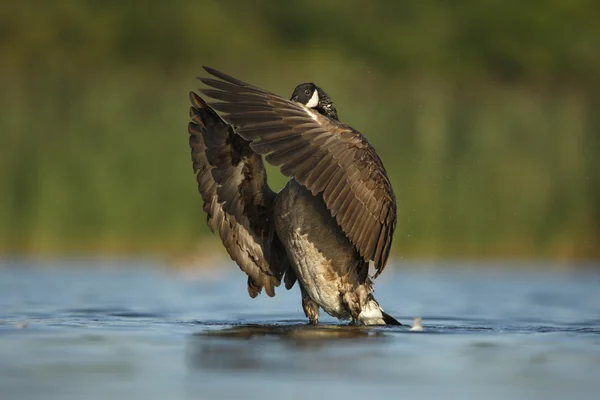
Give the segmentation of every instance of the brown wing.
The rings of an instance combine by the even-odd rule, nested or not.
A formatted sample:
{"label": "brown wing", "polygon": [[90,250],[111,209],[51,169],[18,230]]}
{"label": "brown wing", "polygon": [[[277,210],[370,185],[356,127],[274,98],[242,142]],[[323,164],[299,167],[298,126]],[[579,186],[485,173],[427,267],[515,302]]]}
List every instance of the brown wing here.
{"label": "brown wing", "polygon": [[248,276],[248,290],[251,297],[255,297],[264,288],[269,296],[274,296],[274,287],[279,285],[283,274],[288,267],[285,252],[274,231],[272,214],[275,195],[267,184],[265,170],[261,156],[252,151],[248,142],[238,135],[196,94],[190,93],[191,108],[190,113],[191,121],[188,128],[194,170],[197,176],[198,187],[204,201],[204,211],[208,214],[208,224],[212,231],[217,230],[230,256]]}
{"label": "brown wing", "polygon": [[223,118],[236,127],[238,134],[251,142],[250,147],[258,153],[265,154],[268,162],[279,167],[283,175],[292,176],[316,195],[320,193],[332,215],[365,260],[373,260],[377,271],[376,276],[381,273],[388,259],[396,223],[396,205],[394,193],[381,161],[372,147],[362,135],[347,125],[331,120],[299,103],[291,101],[238,80],[213,69],[205,67],[206,71],[220,79],[200,78],[202,82],[213,88],[202,90],[204,94],[222,102],[211,104],[216,110],[227,113]]}

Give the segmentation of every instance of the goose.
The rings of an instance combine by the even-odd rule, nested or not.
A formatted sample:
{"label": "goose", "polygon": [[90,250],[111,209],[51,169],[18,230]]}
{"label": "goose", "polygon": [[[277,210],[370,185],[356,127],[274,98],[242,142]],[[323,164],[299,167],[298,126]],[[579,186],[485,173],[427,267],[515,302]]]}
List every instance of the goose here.
{"label": "goose", "polygon": [[[382,273],[388,260],[396,223],[396,199],[384,166],[372,146],[361,133],[340,121],[332,100],[324,90],[312,83],[298,84],[289,100],[209,67],[203,67],[210,76],[197,78],[207,87],[198,91],[215,102],[207,103],[198,93],[190,92],[190,120],[188,128],[193,166],[209,229],[218,233],[228,254],[248,276],[247,289],[252,299],[264,290],[271,298],[282,281],[289,291],[297,281],[301,293],[303,310],[311,325],[318,325],[320,308],[332,316],[355,325],[402,325],[385,312],[373,296],[373,280]],[[282,174],[290,178],[284,188],[276,194],[268,185],[263,155],[267,162],[279,168]],[[369,262],[374,265],[373,279],[369,275]]]}

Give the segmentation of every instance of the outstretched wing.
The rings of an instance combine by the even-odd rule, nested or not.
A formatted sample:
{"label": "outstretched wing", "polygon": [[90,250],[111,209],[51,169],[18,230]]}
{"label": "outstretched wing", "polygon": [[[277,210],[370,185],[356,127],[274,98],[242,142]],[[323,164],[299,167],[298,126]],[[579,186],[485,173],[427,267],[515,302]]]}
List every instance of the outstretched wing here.
{"label": "outstretched wing", "polygon": [[193,166],[197,177],[198,187],[204,201],[204,210],[208,215],[207,219],[210,229],[218,232],[230,256],[248,276],[248,290],[251,297],[255,297],[264,287],[267,295],[274,296],[274,286],[279,286],[283,273],[289,268],[285,252],[274,230],[272,214],[275,195],[268,185],[262,158],[251,149],[248,142],[238,135],[195,93],[190,93],[191,106],[190,111],[191,122],[188,127]]}
{"label": "outstretched wing", "polygon": [[388,259],[396,223],[396,202],[392,188],[382,163],[373,148],[361,134],[345,124],[330,119],[311,109],[231,77],[206,66],[206,71],[220,80],[200,78],[202,82],[214,89],[201,90],[204,94],[221,102],[211,104],[215,109],[226,113],[224,119],[236,127],[236,132],[251,143],[250,147],[258,153],[266,155],[267,162],[279,167],[283,175],[292,176],[315,195],[321,194],[331,214],[365,260],[373,260],[377,271],[376,276],[381,273]]}

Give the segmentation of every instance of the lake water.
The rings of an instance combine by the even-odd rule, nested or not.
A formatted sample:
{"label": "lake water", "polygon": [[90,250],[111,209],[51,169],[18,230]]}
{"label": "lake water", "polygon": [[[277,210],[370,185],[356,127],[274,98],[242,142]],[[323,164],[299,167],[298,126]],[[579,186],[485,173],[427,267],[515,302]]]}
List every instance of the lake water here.
{"label": "lake water", "polygon": [[88,260],[44,261],[0,259],[0,399],[138,399],[253,399],[364,398],[598,399],[600,388],[600,266],[592,263],[577,266],[520,264],[430,263],[395,262],[376,282],[376,296],[386,311],[407,325],[417,316],[422,316],[424,332],[412,332],[406,327],[357,328],[345,326],[323,314],[320,327],[306,327],[298,289],[279,288],[276,298],[248,298],[244,275],[229,261],[208,270],[172,270],[153,260],[92,261]]}

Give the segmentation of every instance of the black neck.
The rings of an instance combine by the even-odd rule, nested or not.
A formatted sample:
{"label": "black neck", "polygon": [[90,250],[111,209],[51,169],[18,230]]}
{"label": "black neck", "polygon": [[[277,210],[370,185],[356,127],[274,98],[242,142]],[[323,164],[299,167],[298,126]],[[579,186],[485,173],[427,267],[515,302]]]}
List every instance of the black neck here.
{"label": "black neck", "polygon": [[333,120],[339,121],[338,114],[337,116],[337,111],[331,99],[321,88],[317,88],[319,96],[319,104],[315,109],[321,114]]}

